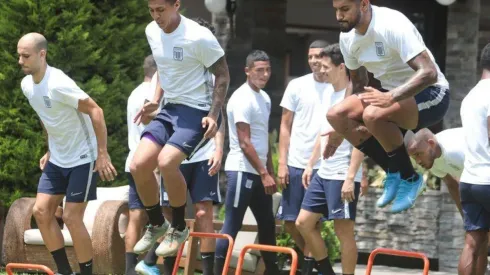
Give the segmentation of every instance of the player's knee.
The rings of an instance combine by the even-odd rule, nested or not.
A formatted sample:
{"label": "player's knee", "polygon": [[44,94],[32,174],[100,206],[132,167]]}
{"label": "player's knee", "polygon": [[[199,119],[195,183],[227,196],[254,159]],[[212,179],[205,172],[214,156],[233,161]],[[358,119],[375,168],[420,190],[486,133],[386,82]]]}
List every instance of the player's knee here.
{"label": "player's knee", "polygon": [[44,223],[48,221],[54,217],[50,217],[50,212],[47,206],[43,206],[35,204],[33,208],[33,215],[38,223]]}
{"label": "player's knee", "polygon": [[380,115],[379,117],[379,111],[378,113],[377,108],[373,107],[371,108],[369,107],[365,109],[365,110],[363,113],[363,121],[366,123],[370,123],[375,122],[381,119]]}
{"label": "player's knee", "polygon": [[65,211],[63,214],[63,221],[65,225],[69,228],[77,226],[83,225],[83,215],[78,211]]}
{"label": "player's knee", "polygon": [[160,170],[164,173],[165,171],[172,170],[178,170],[180,165],[180,163],[167,157],[159,157],[158,162],[158,166]]}
{"label": "player's knee", "polygon": [[469,232],[466,238],[465,239],[465,244],[469,249],[475,253],[479,253],[477,252],[483,247],[481,246],[486,246],[488,238],[488,236],[486,232],[482,231],[472,231],[474,232]]}
{"label": "player's knee", "polygon": [[139,173],[144,172],[144,163],[140,161],[133,159],[130,164],[130,172],[133,176],[136,175],[141,174]]}
{"label": "player's knee", "polygon": [[339,240],[343,242],[348,241],[352,239],[353,241],[354,237],[354,222],[349,220],[336,220],[334,223],[334,229],[335,233]]}
{"label": "player's knee", "polygon": [[147,222],[148,218],[146,212],[142,209],[131,209],[129,212],[129,224],[136,225],[134,226],[143,225]]}
{"label": "player's knee", "polygon": [[302,235],[304,234],[308,234],[308,232],[312,232],[310,231],[314,229],[314,226],[311,226],[306,219],[298,218],[295,223],[297,229]]}
{"label": "player's knee", "polygon": [[334,124],[338,123],[344,119],[348,118],[347,117],[347,113],[346,109],[339,106],[334,106],[328,110],[327,115],[327,120],[328,120],[330,124]]}

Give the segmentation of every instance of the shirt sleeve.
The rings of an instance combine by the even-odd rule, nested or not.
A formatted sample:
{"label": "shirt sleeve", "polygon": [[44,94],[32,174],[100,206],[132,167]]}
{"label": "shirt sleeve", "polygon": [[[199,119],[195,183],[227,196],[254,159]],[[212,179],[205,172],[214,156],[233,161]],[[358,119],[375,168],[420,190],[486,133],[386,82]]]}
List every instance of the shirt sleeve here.
{"label": "shirt sleeve", "polygon": [[53,99],[68,105],[74,108],[74,109],[78,109],[79,100],[83,100],[89,98],[88,94],[81,90],[75,82],[70,79],[66,79],[68,80],[63,81],[53,89],[51,91]]}
{"label": "shirt sleeve", "polygon": [[292,80],[288,85],[284,93],[283,97],[281,101],[280,106],[293,112],[295,112],[297,108],[298,103],[297,90],[300,87],[297,87],[296,82],[298,81]]}
{"label": "shirt sleeve", "polygon": [[388,46],[398,52],[402,61],[406,63],[427,49],[420,34],[416,28],[411,21],[402,14],[401,15],[397,24],[393,24],[386,32]]}
{"label": "shirt sleeve", "polygon": [[197,52],[196,52],[198,60],[200,60],[205,67],[208,68],[212,66],[218,59],[224,56],[224,51],[214,35],[207,28],[203,28],[202,36],[197,42]]}
{"label": "shirt sleeve", "polygon": [[444,178],[448,173],[439,169],[435,167],[434,167],[432,168],[431,168],[430,172],[435,176],[439,178]]}
{"label": "shirt sleeve", "polygon": [[340,40],[340,49],[344,59],[344,63],[346,67],[350,70],[356,70],[360,68],[361,66],[356,58],[353,56],[352,55],[347,47],[346,43],[347,45],[346,39],[348,38],[343,38],[341,35]]}
{"label": "shirt sleeve", "polygon": [[252,107],[248,104],[244,102],[239,104],[235,104],[235,105],[232,111],[235,122],[235,123],[242,122],[247,124],[251,124],[252,116]]}

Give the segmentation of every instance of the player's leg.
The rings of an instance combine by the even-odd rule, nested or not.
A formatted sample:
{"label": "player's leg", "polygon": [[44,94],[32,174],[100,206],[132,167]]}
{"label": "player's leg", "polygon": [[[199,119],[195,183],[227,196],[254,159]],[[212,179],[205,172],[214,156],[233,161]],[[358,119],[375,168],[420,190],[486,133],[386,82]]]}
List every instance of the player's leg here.
{"label": "player's leg", "polygon": [[355,200],[349,203],[342,200],[341,195],[343,183],[345,181],[331,180],[326,184],[327,190],[327,201],[329,212],[329,219],[334,221],[334,230],[340,242],[341,254],[342,274],[347,275],[354,274],[356,266],[358,255],[357,247],[354,234],[354,227],[357,209],[357,204],[360,192],[360,182],[355,182],[355,186],[354,190],[355,196]]}
{"label": "player's leg", "polygon": [[387,175],[383,183],[384,188],[383,193],[377,202],[377,207],[384,207],[394,200],[397,192],[400,181],[400,177],[397,167],[390,166],[390,159],[388,155],[377,139],[370,133],[364,125],[359,122],[362,121],[364,111],[367,105],[361,101],[357,95],[352,95],[334,106],[328,111],[327,118],[332,127],[341,134],[354,146],[368,156],[375,162],[385,171]]}
{"label": "player's leg", "polygon": [[488,248],[488,232],[490,228],[490,186],[486,185],[471,184],[460,182],[460,189],[461,199],[464,216],[464,225],[466,233],[465,244],[459,261],[458,270],[458,274],[462,275],[479,274],[485,274],[486,270],[487,259],[484,255],[484,251]]}
{"label": "player's leg", "polygon": [[[328,255],[328,251],[323,239],[321,236],[321,228],[317,226],[321,218],[328,215],[328,209],[325,188],[323,179],[316,174],[309,185],[304,198],[299,215],[296,221],[296,225],[306,242],[312,255],[317,263],[318,269],[322,274],[329,275],[335,274],[331,265]],[[307,271],[302,274],[310,274]]]}
{"label": "player's leg", "polygon": [[[238,233],[242,226],[243,219],[250,202],[252,195],[252,191],[251,187],[256,184],[250,173],[238,171],[226,171],[227,179],[227,190],[224,207],[225,207],[225,217],[223,226],[220,233],[230,235],[235,240]],[[214,274],[217,275],[221,275],[223,271],[227,251],[229,243],[228,240],[218,239],[216,243]]]}
{"label": "player's leg", "polygon": [[[209,175],[210,164],[208,166],[208,160],[182,165],[183,166],[193,166],[192,179],[187,181],[192,201],[194,203],[196,222],[197,231],[209,233],[214,233],[213,216],[213,205],[221,203],[221,197],[219,187],[219,173],[212,176]],[[200,249],[203,267],[203,275],[212,275],[214,268],[214,262],[216,246],[216,240],[213,238],[201,238],[200,245]]]}
{"label": "player's leg", "polygon": [[129,219],[127,229],[125,235],[126,266],[126,274],[130,275],[135,274],[135,269],[137,262],[138,254],[134,253],[133,249],[139,239],[141,238],[145,224],[147,223],[148,219],[147,215],[144,209],[144,206],[139,197],[137,193],[135,184],[133,178],[130,173],[127,173],[129,185],[129,196],[128,200],[129,214]]}
{"label": "player's leg", "polygon": [[70,233],[73,242],[73,246],[76,253],[82,275],[91,275],[93,266],[93,254],[91,238],[83,221],[85,210],[89,200],[97,200],[97,181],[98,173],[94,173],[95,162],[93,162],[68,169],[64,169],[65,177],[68,177],[68,184],[65,208],[63,214],[63,220]]}
{"label": "player's leg", "polygon": [[61,172],[61,168],[56,166],[48,161],[40,178],[35,203],[33,209],[33,214],[47,249],[52,255],[57,267],[59,273],[65,275],[73,273],[68,260],[60,227],[55,218],[55,212],[66,194],[67,182],[63,177]]}
{"label": "player's leg", "polygon": [[401,179],[399,190],[393,206],[392,207],[392,212],[401,212],[413,206],[416,199],[423,189],[424,185],[423,178],[415,172],[415,171],[403,141],[403,135],[400,128],[409,130],[428,127],[442,120],[447,111],[449,102],[449,91],[436,87],[428,87],[413,98],[409,98],[393,104],[392,106],[385,108],[376,107],[371,105],[366,107],[363,116],[364,123],[369,130],[381,144],[390,157],[389,170],[399,170]]}

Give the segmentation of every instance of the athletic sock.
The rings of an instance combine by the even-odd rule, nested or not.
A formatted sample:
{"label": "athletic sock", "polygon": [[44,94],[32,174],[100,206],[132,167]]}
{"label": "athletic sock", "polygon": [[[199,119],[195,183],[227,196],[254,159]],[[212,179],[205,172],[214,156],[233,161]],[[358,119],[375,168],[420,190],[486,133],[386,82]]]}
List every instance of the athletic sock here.
{"label": "athletic sock", "polygon": [[203,275],[213,275],[214,265],[215,252],[202,252],[201,254],[203,269]]}
{"label": "athletic sock", "polygon": [[224,267],[225,259],[226,258],[220,257],[215,257],[214,271],[214,275],[222,275]]}
{"label": "athletic sock", "polygon": [[149,223],[153,226],[161,226],[165,221],[165,219],[162,213],[161,207],[160,204],[158,204],[148,207],[145,207],[147,213],[149,218]]}
{"label": "athletic sock", "polygon": [[138,256],[138,254],[131,252],[126,252],[126,257],[125,255],[126,261],[126,274],[134,274],[134,270],[137,264]]}
{"label": "athletic sock", "polygon": [[79,263],[80,269],[80,274],[83,275],[92,275],[92,271],[93,263],[92,259],[84,263]]}
{"label": "athletic sock", "polygon": [[318,269],[322,274],[323,275],[336,275],[332,267],[328,255],[327,257],[319,261],[317,261],[317,265]]}
{"label": "athletic sock", "polygon": [[163,271],[163,275],[171,275],[173,271],[175,263],[176,263],[176,256],[171,256],[164,258],[164,264]]}
{"label": "athletic sock", "polygon": [[415,181],[418,179],[418,175],[415,171],[407,151],[404,144],[402,144],[402,145],[393,151],[388,153],[388,155],[391,159],[391,163],[396,164],[396,165],[399,169],[400,175],[403,180],[408,180]]}
{"label": "athletic sock", "polygon": [[384,149],[374,136],[372,136],[366,140],[362,143],[355,147],[369,157],[383,169],[384,171],[394,173],[398,172],[398,170],[394,171],[390,170],[389,169],[389,164],[390,160],[388,155]]}
{"label": "athletic sock", "polygon": [[58,273],[66,275],[71,274],[72,274],[72,270],[69,263],[66,252],[65,248],[64,247],[57,250],[51,252],[53,258],[57,266],[58,272]]}
{"label": "athletic sock", "polygon": [[149,266],[153,266],[156,265],[158,257],[155,252],[158,247],[160,244],[160,242],[156,242],[147,253],[145,256],[144,261],[145,264]]}
{"label": "athletic sock", "polygon": [[172,227],[178,229],[176,230],[181,231],[185,230],[186,226],[185,217],[185,212],[186,204],[183,205],[178,207],[171,207],[172,209]]}
{"label": "athletic sock", "polygon": [[312,275],[313,273],[313,269],[316,263],[314,258],[305,256],[304,259],[302,269],[302,275]]}

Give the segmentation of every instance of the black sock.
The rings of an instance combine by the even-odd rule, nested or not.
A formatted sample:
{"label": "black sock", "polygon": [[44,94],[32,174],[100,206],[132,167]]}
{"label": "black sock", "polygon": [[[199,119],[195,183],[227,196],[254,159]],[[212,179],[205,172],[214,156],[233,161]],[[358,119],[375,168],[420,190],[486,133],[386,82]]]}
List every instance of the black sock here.
{"label": "black sock", "polygon": [[[390,162],[388,154],[386,153],[384,149],[374,136],[372,136],[366,140],[362,143],[355,147],[369,157],[385,171],[389,171],[389,162]],[[390,172],[395,173],[399,171],[391,171],[390,169]]]}
{"label": "black sock", "polygon": [[71,274],[72,274],[72,270],[69,263],[66,252],[65,248],[64,247],[57,250],[51,252],[51,253],[56,264],[57,265],[58,273],[66,275]]}
{"label": "black sock", "polygon": [[164,260],[163,275],[171,275],[173,271],[176,260],[176,256],[168,256],[170,257],[165,257]]}
{"label": "black sock", "polygon": [[156,205],[148,207],[145,207],[147,213],[149,218],[149,223],[153,226],[161,226],[165,221],[165,219],[162,213],[161,207],[160,204],[156,204]]}
{"label": "black sock", "polygon": [[160,244],[160,242],[156,242],[147,253],[145,256],[144,261],[145,264],[149,266],[153,266],[156,265],[158,258],[158,257],[155,252],[158,247]]}
{"label": "black sock", "polygon": [[185,216],[185,212],[186,204],[183,205],[178,207],[171,207],[172,209],[172,227],[178,229],[176,230],[183,231],[186,227]]}
{"label": "black sock", "polygon": [[487,251],[489,257],[490,255],[490,247],[488,247],[488,253]]}
{"label": "black sock", "polygon": [[327,257],[319,261],[317,261],[317,265],[318,269],[322,274],[323,275],[335,275],[335,273],[332,267],[328,255]]}
{"label": "black sock", "polygon": [[406,180],[410,179],[414,181],[418,179],[418,175],[415,171],[412,164],[409,156],[404,144],[402,144],[402,145],[393,151],[388,153],[388,157],[389,156],[391,161],[390,162],[397,166],[399,169],[400,175],[402,179]]}
{"label": "black sock", "polygon": [[202,263],[203,275],[212,275],[213,273],[214,267],[214,263],[215,253],[213,252],[202,252],[201,255],[202,259]]}
{"label": "black sock", "polygon": [[92,272],[93,262],[94,261],[90,260],[84,263],[79,263],[80,269],[80,274],[83,275],[92,275]]}
{"label": "black sock", "polygon": [[315,265],[315,259],[310,257],[305,256],[304,259],[302,269],[302,275],[312,275],[313,273],[313,269]]}
{"label": "black sock", "polygon": [[137,264],[138,256],[138,254],[131,252],[126,252],[126,274],[134,274],[134,270]]}
{"label": "black sock", "polygon": [[222,275],[224,267],[225,259],[226,258],[220,257],[215,257],[214,271],[214,275]]}

